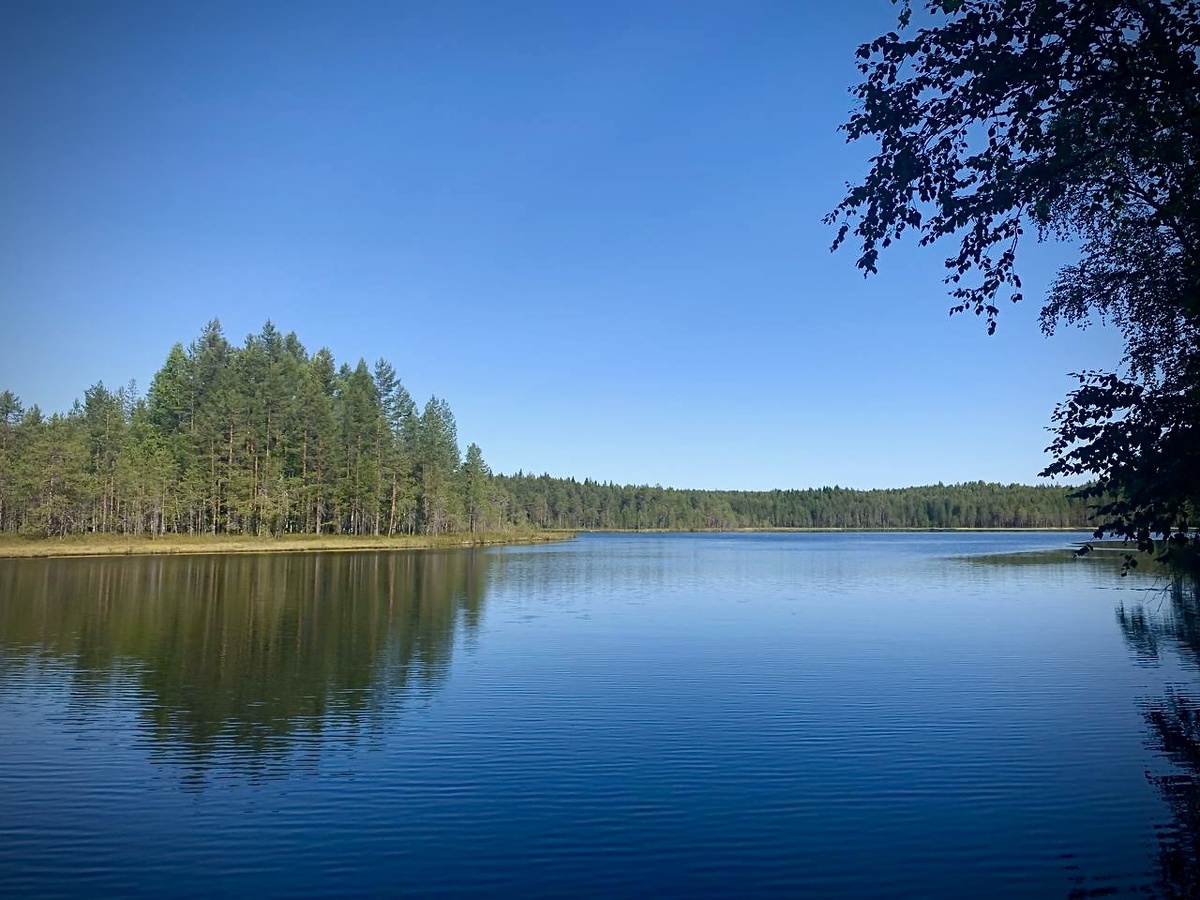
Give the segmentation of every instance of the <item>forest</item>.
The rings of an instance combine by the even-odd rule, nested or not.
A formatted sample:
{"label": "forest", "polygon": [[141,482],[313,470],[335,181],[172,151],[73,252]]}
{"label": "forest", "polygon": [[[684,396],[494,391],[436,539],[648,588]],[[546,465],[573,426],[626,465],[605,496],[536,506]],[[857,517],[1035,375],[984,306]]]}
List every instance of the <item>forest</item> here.
{"label": "forest", "polygon": [[214,319],[191,344],[173,346],[144,396],[133,384],[113,390],[97,382],[65,413],[45,414],[35,405],[26,408],[12,391],[0,391],[0,533],[44,537],[97,533],[154,536],[169,534],[344,534],[381,536],[509,531],[516,528],[715,530],[746,528],[936,528],[1087,527],[1090,509],[1066,487],[974,483],[864,491],[833,487],[803,490],[723,491],[637,486],[524,474],[494,475],[474,442],[461,452],[454,416],[447,402],[434,396],[419,408],[388,361],[338,365],[327,348],[310,354],[294,333],[283,334],[269,321],[239,347],[230,343]]}

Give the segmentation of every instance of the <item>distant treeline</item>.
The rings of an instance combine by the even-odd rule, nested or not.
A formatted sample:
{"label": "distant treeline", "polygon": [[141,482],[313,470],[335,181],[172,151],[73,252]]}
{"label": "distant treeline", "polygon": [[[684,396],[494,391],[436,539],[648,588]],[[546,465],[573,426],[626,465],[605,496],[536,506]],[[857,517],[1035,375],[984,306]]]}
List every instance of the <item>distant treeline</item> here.
{"label": "distant treeline", "polygon": [[11,391],[0,392],[0,532],[47,536],[102,532],[139,535],[171,533],[256,534],[337,533],[363,535],[497,531],[520,527],[598,529],[1061,527],[1086,526],[1087,509],[1063,488],[979,483],[870,491],[831,488],[797,491],[743,492],[681,490],[525,475],[494,476],[474,443],[461,454],[453,415],[446,401],[433,397],[419,409],[388,361],[338,366],[327,348],[309,355],[294,333],[282,334],[269,322],[240,347],[230,344],[215,319],[190,346],[174,345],[144,397],[131,385],[114,391],[97,382],[68,413],[46,416],[35,406],[26,409]]}
{"label": "distant treeline", "polygon": [[514,508],[523,511],[525,521],[542,528],[691,530],[753,528],[835,528],[858,529],[920,528],[1047,528],[1088,527],[1088,508],[1065,487],[1006,485],[982,482],[866,491],[835,487],[801,490],[747,491],[709,491],[609,484],[521,474],[494,478]]}

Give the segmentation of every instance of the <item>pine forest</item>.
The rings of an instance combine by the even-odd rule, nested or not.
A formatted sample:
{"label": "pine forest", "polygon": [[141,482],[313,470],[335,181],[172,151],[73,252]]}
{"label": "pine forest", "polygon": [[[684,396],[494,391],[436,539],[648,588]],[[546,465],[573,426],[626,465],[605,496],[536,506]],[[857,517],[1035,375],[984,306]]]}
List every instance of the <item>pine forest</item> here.
{"label": "pine forest", "polygon": [[380,536],[492,532],[528,529],[726,530],[744,528],[954,528],[1087,527],[1090,510],[1065,487],[975,483],[865,491],[840,488],[762,491],[685,490],[523,474],[493,475],[474,442],[461,452],[453,413],[445,401],[434,396],[418,407],[389,362],[338,364],[326,348],[309,354],[294,333],[283,334],[270,322],[238,347],[229,342],[214,319],[189,346],[174,345],[143,397],[132,384],[114,391],[97,382],[64,414],[45,415],[36,405],[26,408],[12,391],[0,391],[0,533],[45,537],[93,533],[153,536],[169,534],[343,534]]}

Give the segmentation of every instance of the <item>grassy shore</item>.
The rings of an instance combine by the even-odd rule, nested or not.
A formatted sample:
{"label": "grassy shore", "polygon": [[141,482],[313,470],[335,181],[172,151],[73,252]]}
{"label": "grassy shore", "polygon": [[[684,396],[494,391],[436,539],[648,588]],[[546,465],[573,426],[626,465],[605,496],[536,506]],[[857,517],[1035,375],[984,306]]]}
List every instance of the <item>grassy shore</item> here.
{"label": "grassy shore", "polygon": [[568,540],[574,536],[573,532],[516,531],[510,532],[438,535],[434,536],[409,535],[386,537],[335,535],[290,535],[279,537],[263,537],[228,535],[166,535],[154,538],[98,534],[42,539],[0,537],[0,558],[82,557],[99,556],[287,552],[323,552],[443,549],[488,546],[530,544]]}

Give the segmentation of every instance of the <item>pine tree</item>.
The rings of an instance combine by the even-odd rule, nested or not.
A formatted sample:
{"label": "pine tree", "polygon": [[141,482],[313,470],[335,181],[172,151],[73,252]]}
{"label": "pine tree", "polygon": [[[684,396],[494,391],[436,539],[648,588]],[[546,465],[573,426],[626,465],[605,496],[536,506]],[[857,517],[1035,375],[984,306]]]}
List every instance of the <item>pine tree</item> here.
{"label": "pine tree", "polygon": [[420,419],[417,444],[417,476],[419,496],[419,525],[422,532],[429,534],[439,534],[453,530],[456,524],[456,497],[453,488],[453,480],[459,464],[459,453],[455,420],[447,403],[434,396],[427,403]]}
{"label": "pine tree", "polygon": [[492,473],[484,461],[480,447],[472,442],[468,447],[465,459],[460,470],[462,504],[468,530],[473,533],[482,530],[486,530],[494,513],[494,505],[492,497]]}

